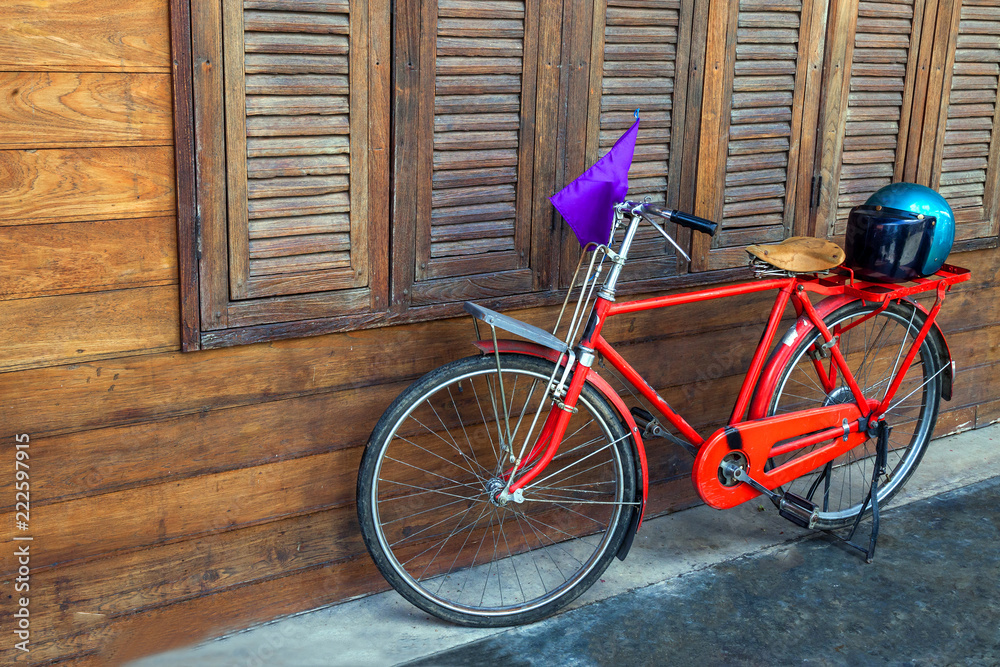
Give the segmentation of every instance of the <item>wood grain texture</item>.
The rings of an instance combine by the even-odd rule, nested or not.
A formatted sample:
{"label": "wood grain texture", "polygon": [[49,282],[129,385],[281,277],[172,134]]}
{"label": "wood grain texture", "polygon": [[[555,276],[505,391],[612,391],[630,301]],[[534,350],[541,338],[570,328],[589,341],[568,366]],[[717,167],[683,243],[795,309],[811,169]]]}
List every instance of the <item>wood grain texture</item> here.
{"label": "wood grain texture", "polygon": [[[353,501],[360,449],[354,448],[152,485],[32,508],[32,529],[49,537],[44,545],[36,544],[32,554],[33,569],[94,557],[103,554],[189,539],[245,526],[261,524],[286,516],[297,516],[328,507],[341,506]],[[17,565],[9,558],[5,558],[5,574]],[[13,521],[13,512],[7,512],[5,520]]]}
{"label": "wood grain texture", "polygon": [[93,148],[29,150],[0,150],[0,225],[34,224],[51,222],[156,216],[175,213],[173,149],[164,147]]}
{"label": "wood grain texture", "polygon": [[199,349],[201,324],[199,314],[198,232],[197,225],[194,129],[191,8],[190,3],[174,2],[170,4],[171,47],[173,80],[173,112],[176,177],[178,274],[180,297],[181,349],[187,352]]}
{"label": "wood grain texture", "polygon": [[4,19],[0,26],[0,71],[79,71],[86,72],[107,71],[120,72],[137,71],[170,73],[169,52],[168,5],[162,0],[138,0],[124,4],[113,0],[52,0],[41,4],[27,0],[13,0],[4,4]]}
{"label": "wood grain texture", "polygon": [[[197,276],[197,285],[185,280],[183,284],[182,302],[189,304],[195,300],[199,306],[199,320],[197,328],[189,319],[190,311],[186,312],[185,329],[200,330],[224,327],[228,324],[228,241],[224,113],[225,106],[223,52],[221,40],[222,13],[220,3],[196,1],[190,3],[192,120],[193,174],[189,177],[196,189],[189,197],[192,204],[197,201],[197,243],[188,251],[194,253],[198,265],[188,268],[187,277]],[[248,158],[255,156],[248,145]]]}
{"label": "wood grain texture", "polygon": [[[227,406],[246,405],[265,400],[413,378],[448,360],[472,353],[468,319],[459,326],[446,321],[320,337],[205,352],[197,355],[166,353],[83,364],[29,370],[7,375],[0,389],[6,412],[3,428],[19,433],[28,428],[35,434],[126,424]],[[41,403],[32,399],[36,387],[47,386],[48,399]],[[430,341],[424,348],[413,350],[414,336]],[[410,351],[405,356],[396,353],[403,349]]]}
{"label": "wood grain texture", "polygon": [[[38,472],[32,484],[32,502],[39,505],[161,482],[177,480],[363,445],[372,431],[372,414],[381,413],[408,383],[392,382],[359,389],[352,389],[258,403],[226,409],[201,411],[176,417],[117,427],[103,428],[32,439],[33,469]],[[13,479],[1,487],[10,490],[7,508],[13,507]]]}
{"label": "wood grain texture", "polygon": [[[449,291],[424,288],[420,282],[468,276],[463,293],[475,299],[479,277],[495,281],[494,272],[518,270],[527,267],[531,222],[526,206],[530,202],[535,104],[533,47],[534,3],[473,1],[468,3],[425,3],[422,8],[421,61],[430,64],[419,71],[418,170],[418,183],[413,290],[415,303],[426,303],[432,294],[444,298]],[[496,164],[494,155],[503,148],[517,154],[516,163],[509,168]],[[476,235],[460,213],[474,206],[480,209]],[[503,35],[482,35],[484,20],[503,27]],[[484,214],[500,208],[511,210],[491,217]],[[510,286],[525,290],[523,283],[508,282]],[[511,214],[518,207],[523,215]]]}
{"label": "wood grain texture", "polygon": [[4,353],[0,362],[0,370],[5,371],[46,366],[63,363],[74,363],[179,349],[176,285],[0,301],[0,334],[4,341]]}
{"label": "wood grain texture", "polygon": [[101,221],[10,226],[0,227],[0,300],[45,295],[75,293],[132,287],[173,284],[177,283],[176,220],[168,217]]}
{"label": "wood grain texture", "polygon": [[172,139],[171,114],[171,83],[169,74],[105,73],[75,73],[9,72],[0,74],[0,96],[4,101],[0,114],[0,121],[5,125],[0,148],[32,148],[88,146],[143,145],[169,145]]}
{"label": "wood grain texture", "polygon": [[[997,226],[996,215],[1000,173],[1000,105],[996,104],[1000,66],[1000,7],[971,5],[961,7],[958,28],[942,146],[930,178],[954,209],[959,226],[959,238],[996,235]],[[973,228],[970,234],[963,227]]]}
{"label": "wood grain texture", "polygon": [[45,660],[71,656],[98,655],[100,664],[122,664],[142,656],[186,645],[207,638],[373,590],[380,590],[386,586],[377,582],[377,572],[369,558],[356,558],[348,561],[310,568],[287,576],[260,580],[245,586],[238,586],[210,596],[201,596],[140,614],[130,615],[76,634],[42,641],[32,645],[33,659]]}
{"label": "wood grain texture", "polygon": [[[285,577],[312,567],[344,563],[346,559],[362,556],[364,549],[353,506],[315,512],[253,527],[218,533],[199,539],[156,546],[145,550],[36,572],[38,590],[33,599],[39,611],[32,619],[46,637],[54,638],[104,624],[128,614],[135,614],[191,599],[208,596],[246,584],[281,576]],[[0,618],[9,623],[9,613],[3,613]]]}

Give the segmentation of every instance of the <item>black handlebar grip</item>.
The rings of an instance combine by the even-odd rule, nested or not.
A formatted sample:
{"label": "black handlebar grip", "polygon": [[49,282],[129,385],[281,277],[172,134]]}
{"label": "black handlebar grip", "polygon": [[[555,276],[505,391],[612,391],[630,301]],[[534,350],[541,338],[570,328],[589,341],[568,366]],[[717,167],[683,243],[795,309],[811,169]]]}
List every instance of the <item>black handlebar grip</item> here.
{"label": "black handlebar grip", "polygon": [[662,209],[654,205],[646,203],[643,208],[647,212],[672,221],[676,223],[689,228],[712,236],[716,233],[718,225],[716,223],[700,217],[674,210]]}
{"label": "black handlebar grip", "polygon": [[718,225],[716,223],[700,217],[678,211],[674,211],[671,216],[671,219],[678,224],[689,228],[712,236],[716,233]]}

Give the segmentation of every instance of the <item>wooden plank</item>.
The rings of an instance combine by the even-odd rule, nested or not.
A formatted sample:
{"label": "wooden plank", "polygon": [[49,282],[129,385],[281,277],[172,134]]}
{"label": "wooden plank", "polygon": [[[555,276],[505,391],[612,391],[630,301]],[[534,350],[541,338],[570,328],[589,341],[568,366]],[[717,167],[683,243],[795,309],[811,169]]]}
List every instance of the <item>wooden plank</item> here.
{"label": "wooden plank", "polygon": [[0,225],[33,224],[53,222],[154,216],[175,213],[173,149],[169,147],[130,147],[29,150],[2,150],[0,156]]}
{"label": "wooden plank", "polygon": [[[197,187],[189,201],[197,201],[197,247],[191,249],[198,264],[189,269],[189,275],[198,273],[197,293],[200,323],[199,331],[224,327],[228,324],[228,241],[226,183],[225,103],[222,31],[222,8],[220,2],[191,2],[191,51],[194,169],[189,179]],[[195,298],[188,288],[184,295],[186,304]],[[261,156],[248,144],[247,157]],[[188,228],[194,233],[194,223]],[[248,89],[252,82],[246,81]]]}
{"label": "wooden plank", "polygon": [[180,297],[181,349],[186,352],[200,349],[199,280],[198,258],[200,238],[196,223],[197,215],[195,195],[197,189],[195,155],[195,144],[191,11],[190,3],[174,2],[170,4],[171,45],[173,74],[173,110],[177,199],[178,272]]}
{"label": "wooden plank", "polygon": [[[116,552],[190,539],[242,527],[267,523],[282,517],[298,516],[322,509],[343,506],[353,502],[361,449],[351,448],[251,467],[151,485],[68,501],[32,507],[31,518],[33,531],[48,536],[44,544],[36,543],[32,551],[32,570]],[[5,557],[3,573],[8,574],[17,564]],[[4,520],[13,521],[13,512],[7,512]]]}
{"label": "wooden plank", "polygon": [[113,0],[50,0],[42,6],[30,0],[12,0],[4,4],[4,19],[0,25],[0,70],[10,71],[155,72],[170,73],[168,5],[161,0],[138,0],[124,4]]}
{"label": "wooden plank", "polygon": [[132,145],[170,145],[172,137],[171,98],[170,76],[166,74],[112,73],[70,73],[0,72],[0,95],[7,101],[3,112],[4,132],[0,140],[0,148],[29,148]]}
{"label": "wooden plank", "polygon": [[[568,277],[559,275],[561,271],[571,274],[572,267],[560,263],[560,253],[551,251],[554,226],[560,219],[546,197],[567,183],[560,172],[562,160],[558,145],[561,128],[559,117],[563,104],[560,100],[561,55],[561,36],[554,30],[543,30],[541,26],[562,24],[562,7],[560,3],[534,2],[532,6],[532,29],[525,33],[532,38],[532,55],[535,66],[535,113],[533,121],[534,139],[532,167],[533,173],[530,207],[525,203],[525,209],[530,210],[531,220],[550,222],[531,226],[530,265],[535,272],[534,285],[536,289],[552,289],[555,285],[568,283]],[[568,228],[554,238],[562,238],[562,248],[572,243]]]}
{"label": "wooden plank", "polygon": [[[248,243],[248,227],[247,136],[250,129],[246,111],[246,77],[248,73],[244,45],[244,19],[252,21],[251,16],[262,12],[244,12],[241,3],[222,3],[222,51],[224,66],[225,95],[224,128],[227,151],[225,169],[226,176],[229,297],[233,299],[247,298],[251,276]],[[225,266],[217,266],[215,270],[224,271]]]}
{"label": "wooden plank", "polygon": [[1,371],[32,368],[61,363],[76,363],[179,349],[179,328],[177,320],[177,288],[173,285],[3,301],[4,316],[0,323],[0,335],[4,341],[4,354],[0,364]]}
{"label": "wooden plank", "polygon": [[1000,398],[994,400],[986,401],[976,406],[976,428],[980,428],[1000,421]]}
{"label": "wooden plank", "polygon": [[[68,635],[87,628],[103,625],[117,618],[216,593],[257,581],[286,576],[314,567],[342,563],[348,558],[364,557],[365,551],[357,525],[356,510],[353,506],[317,512],[248,528],[218,533],[199,539],[157,546],[121,555],[32,572],[34,586],[32,621],[48,639]],[[5,609],[0,618],[9,623],[9,611]]]}
{"label": "wooden plank", "polygon": [[[734,84],[734,72],[736,56],[738,3],[721,0],[711,0],[708,11],[706,52],[703,71],[703,93],[701,114],[694,213],[711,220],[721,220],[728,142],[730,115]],[[701,271],[710,268],[711,240],[707,235],[692,234],[692,270]]]}
{"label": "wooden plank", "polygon": [[[162,482],[178,480],[363,445],[370,435],[374,420],[409,383],[405,381],[208,411],[120,427],[102,428],[50,437],[33,437],[31,441],[33,479],[32,504],[39,505]],[[3,504],[9,510],[13,505],[13,477],[0,486],[8,491]]]}
{"label": "wooden plank", "polygon": [[238,586],[213,595],[203,596],[133,615],[126,615],[109,623],[69,636],[32,642],[32,660],[42,660],[90,654],[99,654],[101,664],[122,664],[143,656],[191,644],[205,638],[244,628],[288,614],[299,612],[346,598],[387,588],[370,559],[363,557],[306,569],[287,576],[261,580],[246,586]]}
{"label": "wooden plank", "polygon": [[[34,434],[132,423],[226,406],[244,405],[278,397],[310,394],[340,388],[357,387],[415,377],[447,361],[474,352],[467,320],[459,326],[447,321],[296,340],[231,349],[196,355],[169,353],[119,359],[88,365],[72,365],[30,370],[6,375],[0,389],[6,416],[2,427],[18,433],[29,429]],[[419,351],[413,349],[415,336],[429,342]],[[46,401],[38,401],[38,387],[46,387]],[[409,351],[405,356],[396,353],[404,349]]]}
{"label": "wooden plank", "polygon": [[173,284],[177,283],[176,221],[169,217],[123,220],[10,226],[0,227],[0,256],[8,258],[0,278],[0,300],[33,296],[74,293],[131,287]]}
{"label": "wooden plank", "polygon": [[[500,270],[484,275],[476,274],[465,276],[454,276],[458,271],[451,269],[445,275],[449,276],[433,280],[422,281],[413,287],[412,299],[414,304],[428,304],[452,301],[463,301],[477,298],[482,294],[492,292],[506,294],[531,291],[532,275],[530,270],[512,268],[513,261],[507,261],[506,266],[511,270]],[[469,258],[472,267],[484,264],[484,258]],[[473,272],[474,268],[469,268],[468,272]]]}

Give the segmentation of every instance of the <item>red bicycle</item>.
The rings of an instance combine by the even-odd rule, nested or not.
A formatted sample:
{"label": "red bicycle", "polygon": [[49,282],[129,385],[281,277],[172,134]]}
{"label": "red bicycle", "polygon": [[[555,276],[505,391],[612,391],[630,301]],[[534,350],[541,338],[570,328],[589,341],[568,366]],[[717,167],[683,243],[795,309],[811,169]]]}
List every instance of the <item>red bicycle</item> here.
{"label": "red bicycle", "polygon": [[[900,490],[922,458],[936,422],[940,398],[950,399],[954,367],[943,335],[935,320],[949,286],[969,278],[967,270],[945,264],[936,274],[898,286],[862,281],[832,259],[811,264],[808,273],[785,270],[755,258],[757,281],[634,301],[615,300],[616,285],[640,223],[647,221],[669,238],[657,220],[669,220],[702,232],[714,233],[714,222],[647,204],[626,202],[616,205],[613,243],[592,247],[572,315],[558,335],[471,303],[465,309],[491,329],[475,343],[481,354],[450,363],[420,378],[394,401],[374,428],[360,467],[357,502],[364,541],[384,577],[409,601],[433,615],[467,626],[498,626],[534,622],[564,606],[592,585],[616,555],[623,560],[642,521],[649,481],[644,442],[663,437],[694,453],[693,482],[706,504],[727,509],[764,494],[787,519],[818,529],[850,528]],[[726,426],[705,438],[675,411],[601,335],[606,321],[612,316],[776,289],[776,300]],[[631,409],[595,367],[600,357],[646,402]],[[798,319],[778,338],[783,313],[790,302]],[[929,311],[909,298],[920,292],[937,293]],[[517,335],[521,340],[497,339],[497,329]],[[818,242],[792,240],[805,248]],[[867,554],[874,551],[875,525]]]}

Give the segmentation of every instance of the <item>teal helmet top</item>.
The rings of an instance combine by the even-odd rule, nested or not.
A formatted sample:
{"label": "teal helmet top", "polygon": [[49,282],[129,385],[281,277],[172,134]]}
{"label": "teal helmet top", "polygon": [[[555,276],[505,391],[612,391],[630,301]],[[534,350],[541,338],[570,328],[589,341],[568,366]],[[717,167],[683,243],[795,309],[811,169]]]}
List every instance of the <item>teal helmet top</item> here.
{"label": "teal helmet top", "polygon": [[890,208],[928,217],[933,216],[935,220],[926,231],[930,238],[927,254],[920,267],[915,267],[920,275],[930,275],[939,270],[951,251],[955,234],[955,221],[954,214],[949,204],[939,193],[928,187],[912,183],[900,182],[883,187],[871,195],[865,202],[865,206]]}

